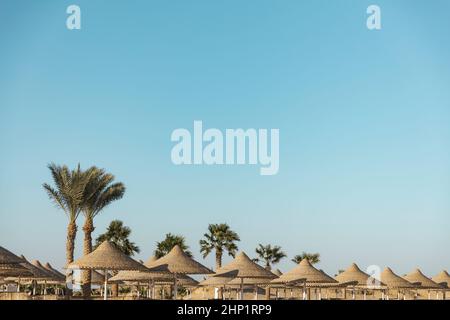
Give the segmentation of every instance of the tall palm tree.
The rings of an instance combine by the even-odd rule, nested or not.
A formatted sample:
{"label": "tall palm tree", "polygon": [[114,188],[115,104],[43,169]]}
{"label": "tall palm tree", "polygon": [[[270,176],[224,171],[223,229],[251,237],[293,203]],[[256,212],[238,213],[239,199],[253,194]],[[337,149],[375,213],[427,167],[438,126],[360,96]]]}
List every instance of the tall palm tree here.
{"label": "tall palm tree", "polygon": [[[73,262],[74,258],[74,248],[77,229],[76,220],[81,210],[82,206],[83,198],[85,187],[89,178],[87,174],[80,169],[80,165],[74,170],[70,170],[66,165],[60,166],[53,163],[48,165],[48,169],[50,170],[55,188],[44,182],[43,186],[49,197],[55,204],[59,208],[63,210],[67,216],[69,220],[67,228],[66,249],[66,263],[69,264]],[[73,272],[69,269],[66,270],[66,283],[68,294],[71,294],[69,287],[72,281],[72,276]]]}
{"label": "tall palm tree", "polygon": [[179,245],[182,250],[190,257],[192,257],[192,253],[187,249],[190,248],[186,245],[184,236],[178,235],[174,235],[170,233],[166,234],[166,235],[164,240],[160,242],[157,242],[156,246],[156,250],[154,252],[155,257],[159,259],[171,251],[170,250],[177,245]]}
{"label": "tall palm tree", "polygon": [[222,256],[225,249],[230,256],[234,258],[238,248],[235,242],[240,240],[238,234],[230,229],[230,227],[226,224],[210,224],[208,227],[208,233],[203,234],[205,239],[199,241],[201,247],[200,251],[203,255],[203,259],[210,254],[212,250],[215,250],[216,270],[222,266]]}
{"label": "tall palm tree", "polygon": [[254,259],[254,261],[259,262],[261,259],[264,263],[266,269],[270,271],[271,269],[271,265],[274,264],[278,263],[282,258],[286,257],[286,254],[282,251],[280,246],[276,246],[266,245],[259,244],[259,247],[255,250],[259,257],[259,258]]}
{"label": "tall palm tree", "polygon": [[132,257],[135,253],[139,253],[140,251],[139,247],[135,245],[135,243],[130,241],[129,237],[132,231],[129,227],[123,225],[123,222],[119,220],[113,220],[109,225],[105,233],[102,234],[97,237],[96,240],[95,248],[99,246],[103,242],[107,240],[112,243],[120,250],[125,254]]}
{"label": "tall palm tree", "polygon": [[[82,206],[82,211],[85,217],[85,222],[83,227],[84,239],[83,254],[86,255],[92,252],[92,232],[95,230],[93,221],[96,216],[106,207],[114,201],[121,199],[125,192],[125,186],[122,182],[114,183],[114,176],[96,167],[90,167],[87,171],[90,177],[85,189]],[[82,289],[84,297],[87,298],[90,296],[91,279],[91,271],[82,271]]]}
{"label": "tall palm tree", "polygon": [[303,259],[307,259],[311,264],[316,264],[320,262],[320,254],[318,253],[308,253],[304,252],[300,255],[296,255],[291,261],[297,264],[301,262]]}

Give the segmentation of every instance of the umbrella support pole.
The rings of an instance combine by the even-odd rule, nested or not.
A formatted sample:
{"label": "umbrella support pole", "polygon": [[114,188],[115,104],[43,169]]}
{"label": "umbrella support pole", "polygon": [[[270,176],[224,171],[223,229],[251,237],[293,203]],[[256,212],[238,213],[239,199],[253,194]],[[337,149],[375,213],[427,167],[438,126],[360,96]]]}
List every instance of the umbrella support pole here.
{"label": "umbrella support pole", "polygon": [[103,291],[104,295],[104,300],[107,300],[107,279],[108,281],[107,275],[107,271],[105,268],[104,273],[104,293]]}
{"label": "umbrella support pole", "polygon": [[241,278],[240,287],[240,300],[243,300],[243,278]]}
{"label": "umbrella support pole", "polygon": [[156,299],[156,295],[155,288],[154,280],[152,278],[152,288],[151,297],[152,299]]}
{"label": "umbrella support pole", "polygon": [[177,293],[178,289],[177,282],[177,274],[174,274],[174,296],[173,294],[174,300],[177,300]]}

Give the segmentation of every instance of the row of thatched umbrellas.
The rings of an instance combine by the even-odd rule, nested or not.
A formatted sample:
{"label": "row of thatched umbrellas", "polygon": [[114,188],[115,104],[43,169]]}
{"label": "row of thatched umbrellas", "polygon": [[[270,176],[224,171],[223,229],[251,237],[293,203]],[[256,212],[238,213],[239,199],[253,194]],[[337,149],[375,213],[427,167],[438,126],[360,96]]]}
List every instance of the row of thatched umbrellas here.
{"label": "row of thatched umbrellas", "polygon": [[[224,291],[228,288],[239,288],[239,299],[243,299],[244,286],[253,286],[255,290],[255,298],[258,298],[258,287],[266,287],[266,296],[270,299],[270,291],[273,287],[277,290],[284,289],[286,299],[286,289],[298,289],[302,289],[302,299],[310,299],[311,289],[319,290],[318,298],[321,299],[321,289],[326,288],[343,289],[345,295],[349,287],[352,291],[352,298],[355,299],[355,289],[362,289],[365,299],[367,290],[380,290],[382,294],[382,299],[389,299],[388,289],[396,289],[399,300],[401,290],[405,298],[405,290],[414,290],[423,289],[439,291],[445,292],[449,290],[450,282],[450,276],[445,270],[431,279],[427,277],[418,269],[403,277],[396,275],[390,268],[386,268],[377,279],[362,271],[356,264],[352,264],[348,269],[333,278],[310,264],[308,260],[303,260],[294,268],[286,273],[272,272],[255,263],[243,252],[239,253],[231,262],[214,272],[190,257],[177,245],[168,254],[159,259],[152,257],[145,263],[141,263],[127,256],[106,240],[93,252],[77,260],[68,266],[69,269],[103,271],[104,299],[107,299],[108,282],[147,284],[148,288],[147,294],[149,298],[155,298],[154,285],[173,285],[174,298],[177,298],[178,285],[185,287],[217,287]],[[0,278],[13,277],[20,279],[29,279],[45,281],[49,283],[64,282],[64,276],[47,264],[43,266],[38,261],[28,262],[23,256],[19,258],[4,248],[0,247]],[[187,275],[207,274],[211,276],[199,283]],[[109,271],[119,271],[114,277],[109,278]],[[102,275],[96,274],[97,278]]]}
{"label": "row of thatched umbrellas", "polygon": [[17,290],[20,291],[20,283],[29,283],[33,284],[33,293],[35,293],[36,288],[34,284],[38,282],[44,283],[44,294],[46,294],[47,289],[47,285],[56,285],[63,284],[65,280],[65,276],[51,266],[48,262],[44,265],[38,260],[28,261],[23,255],[19,257],[2,247],[0,247],[0,278],[4,283],[17,282]]}

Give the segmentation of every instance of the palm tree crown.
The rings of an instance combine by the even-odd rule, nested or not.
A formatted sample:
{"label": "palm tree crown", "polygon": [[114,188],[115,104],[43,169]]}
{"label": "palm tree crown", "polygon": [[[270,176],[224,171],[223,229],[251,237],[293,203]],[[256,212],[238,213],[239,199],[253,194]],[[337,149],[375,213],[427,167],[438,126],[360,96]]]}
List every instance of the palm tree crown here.
{"label": "palm tree crown", "polygon": [[140,251],[139,247],[135,245],[135,243],[130,241],[129,237],[131,233],[131,229],[128,227],[123,225],[123,222],[119,220],[112,220],[105,233],[102,234],[97,237],[95,247],[99,246],[103,242],[106,240],[114,244],[118,248],[126,255],[131,256],[135,253],[139,253]]}
{"label": "palm tree crown", "polygon": [[89,180],[84,191],[83,197],[82,210],[87,219],[92,219],[97,215],[106,207],[114,201],[121,199],[125,192],[125,188],[124,184],[120,182],[114,183],[113,182],[115,178],[114,175],[107,173],[102,169],[96,167],[92,167],[86,171],[89,175]]}
{"label": "palm tree crown", "polygon": [[216,270],[220,268],[222,263],[222,259],[223,251],[226,250],[230,256],[235,257],[238,248],[235,242],[240,241],[238,234],[230,229],[230,227],[226,224],[210,224],[208,227],[208,233],[204,233],[204,239],[200,240],[200,251],[203,255],[204,258],[210,254],[212,250],[215,250],[216,256]]}
{"label": "palm tree crown", "polygon": [[76,170],[71,170],[66,166],[59,166],[53,163],[47,166],[51,173],[55,187],[55,188],[44,182],[43,187],[52,201],[66,213],[70,221],[75,221],[80,213],[84,196],[85,187],[88,181],[86,174],[81,170],[79,164]]}
{"label": "palm tree crown", "polygon": [[286,254],[282,251],[280,246],[276,246],[266,245],[259,244],[259,247],[255,250],[259,257],[259,258],[254,259],[257,263],[261,260],[265,263],[265,267],[267,270],[271,270],[271,265],[274,264],[278,263],[282,258],[286,257]]}
{"label": "palm tree crown", "polygon": [[304,252],[300,255],[296,255],[292,260],[293,262],[297,264],[301,262],[303,259],[307,259],[311,264],[316,264],[320,262],[320,254],[318,253],[308,253]]}
{"label": "palm tree crown", "polygon": [[156,246],[156,250],[154,252],[155,257],[159,259],[171,251],[174,246],[179,245],[182,250],[190,257],[192,257],[192,253],[187,249],[190,248],[186,245],[184,236],[178,235],[174,235],[170,233],[166,234],[166,235],[164,240],[160,242],[157,242]]}

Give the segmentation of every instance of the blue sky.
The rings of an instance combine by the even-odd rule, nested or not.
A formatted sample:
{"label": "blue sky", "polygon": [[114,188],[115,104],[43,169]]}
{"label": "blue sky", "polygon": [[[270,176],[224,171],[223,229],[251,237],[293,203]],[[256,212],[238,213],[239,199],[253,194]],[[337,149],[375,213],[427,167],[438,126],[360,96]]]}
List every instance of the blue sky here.
{"label": "blue sky", "polygon": [[[364,267],[371,265],[390,266],[401,275],[418,266],[431,276],[450,266],[450,216],[450,45],[448,41],[450,4],[447,0],[421,1],[310,0],[306,1],[5,1],[0,2],[0,236],[0,244],[19,254],[53,263],[58,268],[65,263],[66,216],[50,203],[40,184],[51,181],[46,165],[51,162],[84,167],[95,165],[105,168],[128,186],[125,197],[103,212],[95,221],[96,235],[103,231],[112,219],[120,219],[133,229],[132,239],[143,249],[138,258],[147,259],[167,231],[184,235],[197,259],[212,267],[214,257],[200,258],[198,242],[210,223],[226,222],[241,235],[240,247],[252,256],[258,243],[280,245],[290,257],[303,251],[321,253],[320,267],[332,275],[354,261]],[[170,161],[171,131],[181,127],[191,129],[194,120],[202,120],[205,127],[226,128],[280,128],[280,170],[277,176],[260,176],[256,166],[174,166]],[[66,9],[72,3],[82,7],[82,30],[70,31],[65,28]],[[382,31],[369,31],[366,27],[366,8],[375,2],[382,9]],[[295,266],[287,258],[277,266],[284,271]],[[78,233],[76,253],[81,254],[82,232]]]}

